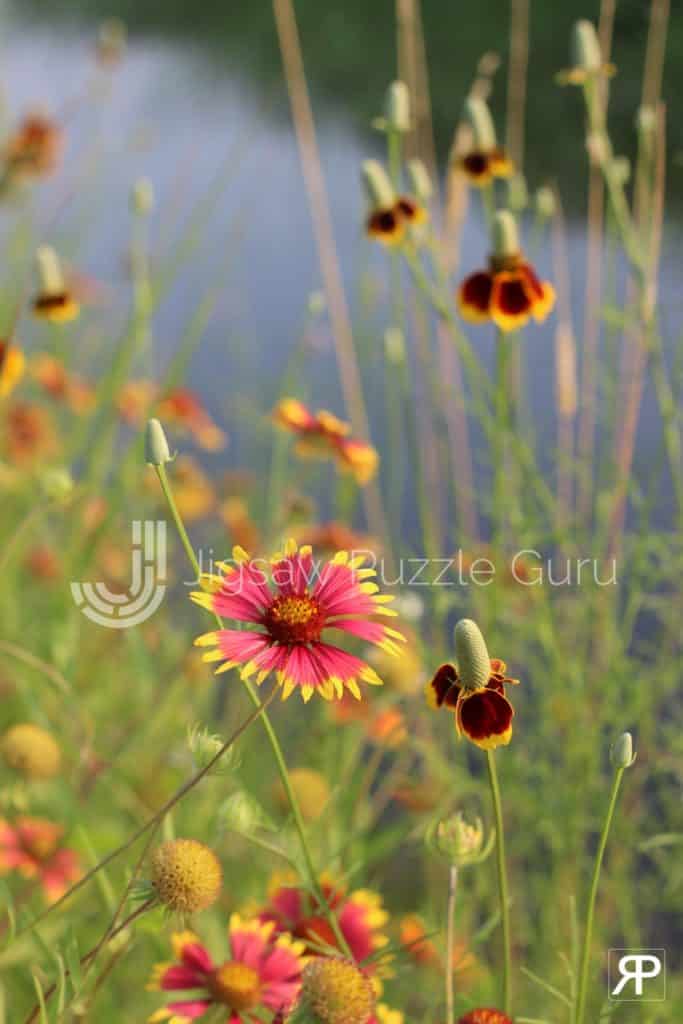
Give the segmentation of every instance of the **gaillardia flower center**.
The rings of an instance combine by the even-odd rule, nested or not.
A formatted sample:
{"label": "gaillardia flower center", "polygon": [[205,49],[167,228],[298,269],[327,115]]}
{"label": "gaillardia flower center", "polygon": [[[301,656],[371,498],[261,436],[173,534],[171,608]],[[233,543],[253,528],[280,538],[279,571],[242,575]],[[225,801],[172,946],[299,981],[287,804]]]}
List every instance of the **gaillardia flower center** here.
{"label": "gaillardia flower center", "polygon": [[216,969],[209,981],[209,988],[215,1000],[229,1006],[232,1010],[240,1012],[254,1008],[260,1002],[261,994],[261,988],[259,974],[255,969],[237,961],[228,961]]}
{"label": "gaillardia flower center", "polygon": [[324,617],[317,602],[306,594],[281,596],[276,598],[267,612],[265,623],[272,637],[281,644],[310,643],[319,641],[324,624]]}

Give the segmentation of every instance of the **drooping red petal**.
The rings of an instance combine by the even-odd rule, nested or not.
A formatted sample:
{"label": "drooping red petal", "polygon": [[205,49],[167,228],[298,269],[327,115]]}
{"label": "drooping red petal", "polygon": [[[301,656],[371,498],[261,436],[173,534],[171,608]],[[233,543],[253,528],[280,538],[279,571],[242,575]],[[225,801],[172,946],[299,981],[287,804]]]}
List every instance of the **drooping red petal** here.
{"label": "drooping red petal", "polygon": [[463,282],[458,293],[458,306],[462,317],[470,322],[483,322],[490,318],[491,301],[493,289],[493,276],[487,271],[479,271],[467,277]]}
{"label": "drooping red petal", "polygon": [[454,665],[447,663],[438,668],[428,687],[428,698],[431,705],[437,709],[445,705],[451,708],[455,708],[460,691],[457,681],[457,673]]}
{"label": "drooping red petal", "polygon": [[495,690],[483,689],[462,696],[458,703],[457,722],[459,729],[473,742],[484,749],[491,749],[509,743],[512,731],[512,720],[514,713],[512,706],[505,696]]}

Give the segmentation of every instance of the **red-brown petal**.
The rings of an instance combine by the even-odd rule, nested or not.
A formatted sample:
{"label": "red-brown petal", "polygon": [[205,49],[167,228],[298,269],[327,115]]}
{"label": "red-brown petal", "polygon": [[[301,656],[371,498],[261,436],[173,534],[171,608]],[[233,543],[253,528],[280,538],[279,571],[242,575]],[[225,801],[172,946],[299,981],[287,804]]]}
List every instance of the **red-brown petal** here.
{"label": "red-brown petal", "polygon": [[431,705],[436,708],[444,707],[455,708],[460,691],[456,669],[452,664],[446,663],[438,668],[428,687],[428,698]]}
{"label": "red-brown petal", "polygon": [[510,740],[514,710],[506,697],[494,690],[484,689],[461,697],[458,718],[461,731],[474,743],[486,749],[492,749],[497,746],[507,744]]}
{"label": "red-brown petal", "polygon": [[470,275],[463,281],[458,294],[458,304],[462,317],[471,322],[480,322],[490,319],[490,308],[493,285],[493,276],[487,271],[480,271]]}

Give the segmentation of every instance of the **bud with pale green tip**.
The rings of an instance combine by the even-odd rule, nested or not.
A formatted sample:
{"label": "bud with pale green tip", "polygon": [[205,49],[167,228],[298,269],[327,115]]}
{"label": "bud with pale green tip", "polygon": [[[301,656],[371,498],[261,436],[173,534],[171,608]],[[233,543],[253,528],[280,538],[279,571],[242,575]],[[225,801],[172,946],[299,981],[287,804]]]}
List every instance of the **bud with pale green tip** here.
{"label": "bud with pale green tip", "polygon": [[158,419],[154,418],[149,420],[146,427],[145,444],[145,460],[149,465],[157,467],[161,466],[173,460],[163,426]]}
{"label": "bud with pale green tip", "polygon": [[592,22],[584,18],[574,24],[571,42],[571,61],[574,66],[589,71],[598,71],[602,65],[601,49],[596,30]]}
{"label": "bud with pale green tip", "polygon": [[491,662],[488,650],[483,636],[477,624],[472,619],[460,619],[456,625],[454,633],[455,645],[455,653],[459,680],[464,690],[471,691],[481,689],[485,687],[491,675]]}
{"label": "bud with pale green tip", "polygon": [[469,96],[465,104],[465,114],[473,133],[475,147],[484,152],[488,152],[496,148],[496,133],[492,117],[487,103],[479,96]]}
{"label": "bud with pale green tip", "polygon": [[131,196],[131,206],[134,213],[140,216],[147,216],[153,211],[155,203],[155,194],[152,182],[147,178],[140,178],[135,183],[132,189]]}
{"label": "bud with pale green tip", "polygon": [[493,224],[492,233],[492,250],[494,258],[501,259],[517,256],[520,251],[519,237],[516,219],[509,210],[500,210],[496,214]]}
{"label": "bud with pale green tip", "polygon": [[428,171],[423,161],[418,158],[409,161],[407,165],[407,169],[412,190],[419,201],[425,204],[429,202],[433,195],[433,188],[431,179]]}
{"label": "bud with pale green tip", "polygon": [[386,171],[380,162],[374,159],[370,159],[363,162],[362,169],[363,180],[369,200],[373,207],[379,209],[387,209],[392,208],[396,201],[396,194]]}
{"label": "bud with pale green tip", "polygon": [[398,80],[391,83],[387,91],[386,102],[386,123],[388,130],[403,133],[409,132],[411,127],[410,112],[410,96],[408,88],[404,82]]}
{"label": "bud with pale green tip", "polygon": [[633,741],[631,733],[625,731],[615,742],[612,746],[610,754],[612,763],[617,769],[624,769],[630,767],[636,761],[636,755],[633,750]]}

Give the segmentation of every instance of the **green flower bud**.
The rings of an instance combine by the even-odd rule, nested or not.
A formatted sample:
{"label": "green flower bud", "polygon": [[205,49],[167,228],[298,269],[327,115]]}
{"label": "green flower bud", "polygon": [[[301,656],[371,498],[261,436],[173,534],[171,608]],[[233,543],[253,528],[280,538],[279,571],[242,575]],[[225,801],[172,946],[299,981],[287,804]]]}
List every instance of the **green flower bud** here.
{"label": "green flower bud", "polygon": [[494,149],[496,145],[496,134],[494,125],[488,105],[480,96],[469,96],[465,104],[465,115],[471,126],[474,138],[475,148],[487,152]]}
{"label": "green flower bud", "polygon": [[410,131],[411,126],[410,115],[410,95],[407,85],[401,81],[394,81],[389,87],[386,98],[386,122],[389,130],[404,133]]}
{"label": "green flower bud", "polygon": [[589,71],[599,71],[602,65],[602,60],[599,40],[594,25],[590,21],[583,19],[575,23],[573,30],[571,44],[571,61],[574,66]]}
{"label": "green flower bud", "polygon": [[426,837],[428,846],[447,860],[450,865],[460,868],[478,863],[488,856],[493,844],[494,836],[490,836],[485,846],[483,824],[480,818],[476,818],[473,823],[469,823],[460,811],[448,818],[434,822],[428,831]]}
{"label": "green flower bud", "polygon": [[152,182],[147,178],[140,178],[134,183],[131,193],[131,208],[134,213],[140,216],[147,216],[153,211],[155,203],[155,194]]}
{"label": "green flower bud", "polygon": [[402,365],[405,361],[406,356],[405,341],[403,332],[400,328],[394,327],[390,327],[385,330],[384,337],[384,344],[386,357],[388,361],[395,365]]}
{"label": "green flower bud", "polygon": [[504,258],[517,255],[520,250],[519,238],[516,220],[511,212],[507,210],[499,210],[495,216],[492,232],[492,249],[494,257]]}
{"label": "green flower bud", "polygon": [[433,187],[429,173],[423,161],[418,158],[409,161],[407,165],[407,169],[413,193],[420,202],[425,205],[429,203],[433,195]]}
{"label": "green flower bud", "polygon": [[552,188],[546,186],[542,186],[537,189],[535,199],[535,203],[537,215],[544,220],[552,218],[556,211],[556,199]]}
{"label": "green flower bud", "polygon": [[481,689],[486,686],[491,674],[491,664],[487,647],[480,629],[474,621],[469,619],[460,619],[456,625],[454,633],[455,641],[455,652],[459,679],[464,689],[469,690]]}
{"label": "green flower bud", "polygon": [[158,419],[154,418],[149,420],[146,427],[145,444],[145,460],[149,465],[156,466],[160,466],[172,461],[168,442],[162,425]]}
{"label": "green flower bud", "polygon": [[65,283],[59,258],[57,253],[53,247],[45,245],[39,247],[36,252],[36,257],[41,293],[45,295],[57,295],[65,292]]}
{"label": "green flower bud", "polygon": [[369,199],[373,207],[379,209],[387,209],[392,208],[396,200],[395,192],[387,173],[379,161],[371,159],[363,162],[362,173],[365,186]]}
{"label": "green flower bud", "polygon": [[67,502],[73,494],[74,488],[74,480],[68,468],[60,467],[53,467],[44,471],[41,477],[40,482],[45,495],[51,500],[61,503]]}
{"label": "green flower bud", "polygon": [[611,761],[616,768],[623,769],[631,766],[636,761],[636,755],[633,750],[633,743],[632,736],[629,732],[625,732],[616,740],[611,749]]}

